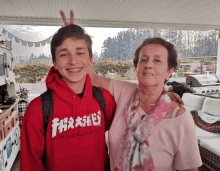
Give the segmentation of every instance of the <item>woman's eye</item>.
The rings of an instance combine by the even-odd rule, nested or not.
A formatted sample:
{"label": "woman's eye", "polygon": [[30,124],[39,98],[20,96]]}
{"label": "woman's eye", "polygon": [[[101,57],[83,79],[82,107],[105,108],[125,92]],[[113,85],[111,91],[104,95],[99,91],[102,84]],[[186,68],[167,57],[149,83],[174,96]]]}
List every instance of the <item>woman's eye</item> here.
{"label": "woman's eye", "polygon": [[83,55],[85,53],[80,53],[79,51],[78,55]]}
{"label": "woman's eye", "polygon": [[155,60],[156,62],[160,62],[160,60]]}
{"label": "woman's eye", "polygon": [[140,61],[147,61],[147,59],[143,59]]}

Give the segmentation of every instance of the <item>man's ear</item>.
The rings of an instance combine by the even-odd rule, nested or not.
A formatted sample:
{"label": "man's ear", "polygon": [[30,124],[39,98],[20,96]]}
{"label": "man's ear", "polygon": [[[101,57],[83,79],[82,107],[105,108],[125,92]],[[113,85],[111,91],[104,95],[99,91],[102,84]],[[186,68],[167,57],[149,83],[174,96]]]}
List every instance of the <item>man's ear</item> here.
{"label": "man's ear", "polygon": [[90,60],[90,65],[91,67],[94,62],[93,59],[93,56]]}
{"label": "man's ear", "polygon": [[54,68],[57,70],[56,65],[56,61],[53,61]]}

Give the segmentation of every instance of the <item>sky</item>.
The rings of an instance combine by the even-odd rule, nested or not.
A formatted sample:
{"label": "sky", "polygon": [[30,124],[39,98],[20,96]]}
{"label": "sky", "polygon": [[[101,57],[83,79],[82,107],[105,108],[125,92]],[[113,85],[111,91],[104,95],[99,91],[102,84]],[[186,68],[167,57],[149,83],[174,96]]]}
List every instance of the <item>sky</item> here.
{"label": "sky", "polygon": [[[58,26],[40,26],[20,25],[0,25],[0,40],[6,40],[4,39],[10,40],[7,34],[3,35],[2,32],[3,28],[4,28],[9,32],[15,36],[23,40],[31,42],[35,42],[44,40],[53,35],[60,27]],[[113,37],[117,36],[118,33],[124,30],[127,30],[127,28],[112,28],[90,27],[84,27],[85,31],[92,37],[93,45],[93,52],[95,52],[96,51],[99,55],[101,52],[101,48],[105,39],[109,37]],[[48,44],[44,45],[46,46],[36,47],[32,47],[24,46],[23,47],[21,43],[16,43],[14,37],[12,40],[12,52],[14,56],[14,57],[19,56],[27,56],[29,57],[31,53],[32,53],[37,56],[38,56],[43,53],[47,56],[49,56],[50,52],[50,45]]]}

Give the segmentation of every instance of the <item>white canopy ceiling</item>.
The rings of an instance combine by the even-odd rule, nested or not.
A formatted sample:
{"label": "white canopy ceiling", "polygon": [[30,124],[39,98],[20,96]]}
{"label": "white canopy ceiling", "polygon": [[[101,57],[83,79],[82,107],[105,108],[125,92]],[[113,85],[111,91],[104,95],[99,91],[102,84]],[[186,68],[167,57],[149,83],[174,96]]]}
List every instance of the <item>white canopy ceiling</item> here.
{"label": "white canopy ceiling", "polygon": [[220,29],[220,0],[0,0],[0,24],[49,25],[62,25],[62,21],[59,12],[60,9],[64,10],[68,17],[71,9],[75,11],[75,22],[80,25],[84,26],[113,27],[157,27],[166,28],[195,29],[205,30],[208,29]]}

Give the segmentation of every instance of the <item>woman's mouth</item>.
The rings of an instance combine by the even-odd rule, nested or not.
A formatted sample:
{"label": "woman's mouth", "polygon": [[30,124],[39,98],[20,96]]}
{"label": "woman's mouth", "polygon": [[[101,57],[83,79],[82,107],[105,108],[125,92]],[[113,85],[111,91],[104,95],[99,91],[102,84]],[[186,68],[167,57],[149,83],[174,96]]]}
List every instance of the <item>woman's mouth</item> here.
{"label": "woman's mouth", "polygon": [[153,76],[153,74],[149,73],[143,73],[143,75],[148,76]]}

